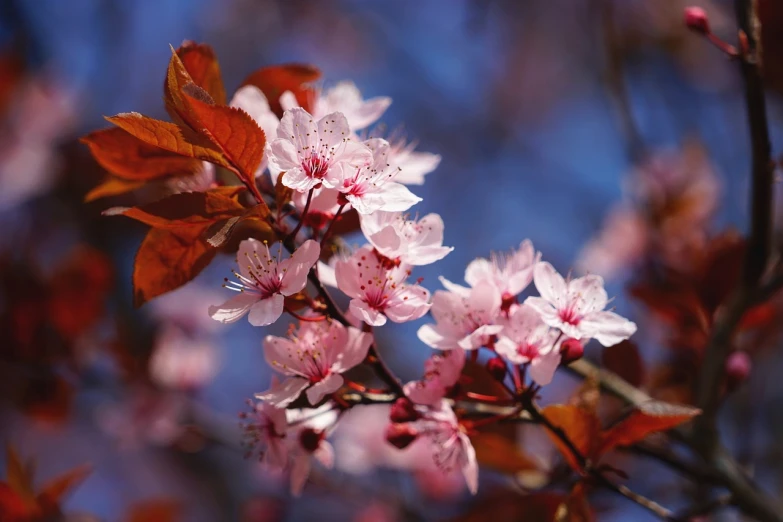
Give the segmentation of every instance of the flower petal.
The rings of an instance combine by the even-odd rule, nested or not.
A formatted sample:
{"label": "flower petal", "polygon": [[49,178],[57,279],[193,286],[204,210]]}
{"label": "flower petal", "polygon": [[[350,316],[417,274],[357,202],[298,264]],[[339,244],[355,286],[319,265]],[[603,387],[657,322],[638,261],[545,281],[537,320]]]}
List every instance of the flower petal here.
{"label": "flower petal", "polygon": [[269,390],[255,395],[255,398],[262,400],[276,407],[281,408],[286,407],[299,397],[304,390],[310,384],[308,380],[300,377],[288,377],[277,385],[273,385]]}
{"label": "flower petal", "polygon": [[274,323],[282,315],[284,307],[284,297],[280,294],[274,294],[268,298],[259,300],[250,308],[250,312],[248,318],[249,322],[254,326],[266,326]]}
{"label": "flower petal", "polygon": [[313,240],[307,240],[298,248],[294,252],[290,258],[280,263],[280,270],[284,272],[281,283],[281,294],[288,296],[300,291],[305,287],[309,271],[319,259],[321,249],[319,243]]}
{"label": "flower petal", "polygon": [[359,299],[352,299],[349,304],[349,311],[355,316],[371,326],[383,326],[387,321],[386,315],[371,307],[365,302]]}
{"label": "flower petal", "polygon": [[534,269],[534,283],[541,297],[558,307],[565,301],[567,294],[567,287],[564,279],[554,268],[549,262],[539,262]]}
{"label": "flower petal", "polygon": [[240,292],[219,306],[209,306],[209,314],[213,319],[222,323],[233,323],[242,317],[259,299],[258,295],[247,292]]}
{"label": "flower petal", "polygon": [[312,385],[306,392],[307,398],[311,405],[315,405],[322,400],[324,396],[328,395],[338,390],[342,386],[344,379],[339,373],[331,373],[325,378]]}

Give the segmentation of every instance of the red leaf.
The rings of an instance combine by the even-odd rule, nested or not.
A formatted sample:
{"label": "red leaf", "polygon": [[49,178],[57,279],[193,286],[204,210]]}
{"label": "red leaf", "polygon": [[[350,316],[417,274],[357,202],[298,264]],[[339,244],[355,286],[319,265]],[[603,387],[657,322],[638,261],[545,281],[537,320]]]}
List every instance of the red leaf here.
{"label": "red leaf", "polygon": [[193,115],[197,116],[200,127],[196,130],[205,134],[212,143],[221,151],[228,162],[228,168],[237,174],[241,181],[248,186],[255,186],[255,174],[262,160],[266,141],[264,133],[255,121],[246,113],[240,109],[232,107],[213,105],[186,94],[186,98]]}
{"label": "red leaf", "polygon": [[178,501],[164,498],[158,499],[148,500],[138,503],[131,507],[130,511],[126,517],[126,522],[174,522],[182,518],[182,507]]}
{"label": "red leaf", "polygon": [[144,182],[138,181],[128,181],[111,176],[109,176],[102,182],[87,193],[84,198],[84,202],[91,202],[98,199],[123,194],[135,190],[144,186]]}
{"label": "red leaf", "polygon": [[205,90],[214,99],[215,103],[222,105],[226,104],[226,95],[217,58],[213,50],[209,45],[196,43],[191,41],[186,41],[175,51],[194,83]]}
{"label": "red leaf", "polygon": [[201,169],[201,164],[197,159],[190,157],[185,157],[146,143],[121,128],[111,128],[92,132],[80,140],[87,145],[97,162],[104,168],[116,176],[128,181],[145,181],[169,175],[173,176],[192,174]]}
{"label": "red leaf", "polygon": [[31,513],[30,508],[20,496],[6,483],[0,481],[0,513],[4,516],[3,520],[9,522],[29,522]]}
{"label": "red leaf", "polygon": [[471,436],[471,441],[476,453],[476,458],[481,465],[506,474],[512,475],[524,471],[537,471],[540,467],[535,460],[522,452],[518,445],[499,434],[488,432],[482,432]]}
{"label": "red leaf", "polygon": [[[600,426],[598,418],[592,413],[576,406],[566,405],[550,405],[542,410],[543,415],[555,426],[563,430],[568,438],[585,458],[590,459],[594,456],[600,437]],[[567,462],[573,469],[580,471],[581,467],[577,459],[565,443],[554,433],[547,429],[547,433]]]}
{"label": "red leaf", "polygon": [[643,439],[650,434],[668,430],[688,421],[701,413],[699,409],[687,406],[676,405],[660,401],[649,401],[642,404],[627,417],[603,433],[601,448],[598,454],[603,454],[615,447],[631,445]]}
{"label": "red leaf", "polygon": [[153,298],[180,287],[194,278],[207,266],[216,254],[216,250],[202,238],[209,224],[171,230],[153,228],[149,231],[136,254],[133,277],[134,297],[134,304],[138,307]]}
{"label": "red leaf", "polygon": [[148,204],[131,208],[117,207],[104,211],[105,215],[123,215],[160,229],[183,230],[190,227],[199,227],[203,228],[219,221],[243,215],[248,210],[234,199],[223,195],[215,190],[205,192],[189,192],[176,194]]}
{"label": "red leaf", "polygon": [[321,77],[321,72],[314,66],[302,64],[286,64],[261,68],[250,75],[243,81],[242,86],[253,85],[260,89],[267,99],[271,109],[281,118],[283,111],[279,101],[280,96],[286,91],[290,91],[295,95],[300,106],[312,113],[311,103],[315,96],[315,90],[309,85]]}
{"label": "red leaf", "polygon": [[37,497],[39,504],[46,506],[59,506],[65,496],[85,480],[92,471],[92,467],[87,464],[77,467],[49,481],[43,485]]}
{"label": "red leaf", "polygon": [[6,475],[9,486],[25,501],[29,501],[34,498],[33,485],[33,473],[34,467],[31,465],[25,466],[15,448],[11,444],[6,444]]}
{"label": "red leaf", "polygon": [[604,349],[602,355],[603,366],[607,369],[617,374],[634,386],[639,387],[642,383],[644,379],[644,362],[639,353],[637,345],[633,341],[625,340],[620,343]]}

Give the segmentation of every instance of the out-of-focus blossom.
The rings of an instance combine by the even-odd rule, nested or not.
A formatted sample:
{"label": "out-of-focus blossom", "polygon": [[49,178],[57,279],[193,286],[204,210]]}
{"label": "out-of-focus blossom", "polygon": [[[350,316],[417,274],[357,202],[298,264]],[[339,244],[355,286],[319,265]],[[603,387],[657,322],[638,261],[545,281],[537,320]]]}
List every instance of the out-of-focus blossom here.
{"label": "out-of-focus blossom", "polygon": [[461,348],[434,355],[425,362],[425,373],[422,380],[407,383],[404,387],[405,395],[415,403],[425,405],[434,405],[440,402],[457,382],[460,376],[465,363],[465,352]]}
{"label": "out-of-focus blossom", "polygon": [[264,341],[264,356],[269,365],[287,377],[283,381],[266,392],[256,395],[258,399],[265,400],[278,407],[285,407],[296,399],[306,389],[306,394],[310,403],[315,405],[325,396],[338,390],[344,382],[342,373],[358,365],[366,358],[372,339],[372,335],[352,327],[346,327],[336,321],[320,321],[316,322],[302,322],[297,331],[289,338],[267,336]]}
{"label": "out-of-focus blossom", "polygon": [[[363,129],[376,122],[383,114],[391,103],[391,98],[385,97],[377,97],[364,100],[359,90],[352,81],[341,81],[332,88],[319,92],[313,104],[313,115],[317,120],[328,114],[338,112],[344,114],[352,132],[356,132]],[[284,110],[288,110],[299,106],[295,96],[289,92],[285,92],[279,100]]]}
{"label": "out-of-focus blossom", "polygon": [[314,117],[302,108],[293,108],[284,114],[277,131],[277,138],[268,143],[266,152],[270,171],[275,179],[283,171],[282,184],[299,192],[305,192],[322,185],[328,188],[337,188],[348,173],[372,163],[372,153],[368,147],[352,139],[349,126],[344,115],[337,113],[328,114],[317,121]]}
{"label": "out-of-focus blossom", "polygon": [[244,443],[248,448],[248,452],[258,452],[262,457],[262,463],[272,468],[282,469],[287,465],[289,447],[287,438],[288,426],[286,410],[261,401],[255,403],[249,401],[253,409],[249,414],[240,414],[243,420],[242,426],[244,433]]}
{"label": "out-of-focus blossom", "polygon": [[202,162],[201,168],[192,174],[173,177],[165,181],[167,187],[172,193],[195,192],[204,192],[217,186],[216,177],[215,165],[208,162]]}
{"label": "out-of-focus blossom", "polygon": [[587,243],[579,256],[578,269],[582,271],[599,274],[605,277],[615,276],[626,268],[632,266],[641,259],[646,251],[648,241],[646,224],[640,215],[634,210],[623,207],[617,207],[611,211],[605,220],[602,228],[598,235]]}
{"label": "out-of-focus blossom", "polygon": [[406,264],[416,266],[430,264],[445,257],[454,247],[443,247],[443,236],[444,224],[439,214],[429,214],[418,220],[411,220],[401,213],[377,211],[369,215],[361,215],[361,228],[365,237],[378,252],[385,257]]}
{"label": "out-of-focus blossom", "polygon": [[375,138],[363,142],[372,151],[373,157],[372,162],[361,168],[357,168],[352,172],[347,169],[342,169],[345,174],[342,183],[338,188],[345,198],[359,214],[365,215],[378,211],[404,211],[422,200],[404,185],[396,182],[395,177],[400,172],[399,167],[389,164],[389,144],[384,140]]}
{"label": "out-of-focus blossom", "polygon": [[193,337],[174,324],[164,324],[162,331],[158,333],[155,341],[154,350],[149,363],[150,377],[158,384],[167,387],[177,389],[192,389],[201,387],[211,381],[219,370],[218,352],[209,338]]}
{"label": "out-of-focus blossom", "polygon": [[549,384],[561,360],[561,356],[556,345],[558,334],[546,324],[542,320],[538,312],[528,305],[524,304],[513,310],[504,327],[503,331],[495,346],[497,353],[513,364],[529,364],[529,374],[534,381],[541,385]]}
{"label": "out-of-focus blossom", "polygon": [[549,263],[541,262],[536,265],[534,273],[534,283],[541,297],[530,296],[524,302],[537,311],[546,324],[562,331],[566,336],[581,339],[596,338],[603,346],[611,346],[631,336],[636,330],[635,324],[613,312],[603,310],[608,303],[608,298],[603,286],[604,282],[600,276],[590,275],[566,281]]}
{"label": "out-of-focus blossom", "polygon": [[486,345],[491,337],[499,333],[503,327],[495,323],[500,313],[501,296],[496,286],[488,281],[481,281],[473,288],[468,288],[452,283],[441,276],[441,281],[449,291],[436,291],[433,298],[431,313],[437,323],[423,325],[418,331],[418,338],[430,347],[442,350],[462,349],[471,350]]}
{"label": "out-of-focus blossom", "polygon": [[176,394],[160,392],[139,386],[129,390],[128,396],[124,402],[117,404],[105,404],[98,408],[96,422],[106,433],[115,438],[123,448],[134,449],[149,444],[160,446],[171,444],[185,431],[181,423],[185,406],[184,398]]}
{"label": "out-of-focus blossom", "polygon": [[292,494],[296,496],[300,495],[312,468],[312,460],[316,461],[329,470],[334,467],[334,448],[326,438],[329,431],[337,421],[337,416],[332,409],[332,405],[328,403],[317,409],[313,410],[287,410],[286,414],[289,427],[287,438],[289,444],[288,449],[291,462],[290,469],[290,485]]}
{"label": "out-of-focus blossom", "polygon": [[[262,91],[255,86],[249,85],[239,88],[230,102],[230,106],[241,109],[248,113],[263,131],[268,142],[277,134],[277,130],[280,120],[270,108],[268,101]],[[257,178],[267,169],[268,159],[265,153],[255,175]]]}
{"label": "out-of-focus blossom", "polygon": [[[218,322],[229,323],[234,322],[249,312],[249,322],[255,326],[265,326],[273,323],[283,314],[284,304],[284,296],[290,296],[302,290],[306,286],[308,272],[317,262],[320,252],[320,245],[314,240],[305,241],[288,259],[282,260],[272,258],[267,244],[251,238],[243,241],[240,245],[237,255],[238,272],[233,272],[238,281],[227,283],[224,287],[237,291],[238,295],[226,301],[223,305],[209,307],[209,315]],[[279,245],[280,253],[283,245]]]}
{"label": "out-of-focus blossom", "polygon": [[349,309],[354,316],[373,326],[380,326],[386,323],[387,318],[394,322],[405,322],[419,319],[430,309],[429,292],[417,284],[409,284],[405,282],[410,274],[409,266],[403,265],[389,267],[370,247],[366,246],[354,252],[349,259],[337,261],[335,267],[335,278],[339,289],[351,298]]}

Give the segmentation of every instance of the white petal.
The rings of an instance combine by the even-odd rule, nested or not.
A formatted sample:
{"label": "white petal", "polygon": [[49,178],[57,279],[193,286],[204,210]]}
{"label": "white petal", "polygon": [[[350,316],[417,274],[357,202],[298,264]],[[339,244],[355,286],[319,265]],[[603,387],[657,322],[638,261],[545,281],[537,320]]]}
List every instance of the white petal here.
{"label": "white petal", "polygon": [[271,168],[278,172],[287,171],[301,166],[301,159],[293,142],[288,139],[274,139],[269,143],[266,154]]}
{"label": "white petal", "polygon": [[541,354],[533,359],[529,368],[529,372],[532,379],[537,383],[542,386],[549,384],[552,380],[553,376],[561,361],[561,355],[559,350],[550,350],[549,352]]}
{"label": "white petal", "polygon": [[534,278],[535,286],[542,298],[552,303],[557,306],[565,300],[567,293],[567,289],[565,281],[561,275],[556,271],[552,265],[547,262],[539,262],[534,269]]}
{"label": "white petal", "polygon": [[373,308],[363,301],[359,299],[352,299],[349,304],[349,311],[355,316],[371,326],[382,326],[388,321],[384,314]]}
{"label": "white petal", "polygon": [[318,129],[318,136],[321,141],[319,145],[322,149],[319,150],[329,149],[341,145],[344,140],[350,138],[351,134],[351,130],[348,124],[346,117],[340,112],[334,112],[325,116],[319,120],[317,125]]}
{"label": "white petal", "polygon": [[579,325],[580,329],[595,339],[604,346],[612,346],[630,337],[636,332],[637,328],[636,324],[622,317],[615,313],[607,311],[602,311],[589,314],[583,318]]}

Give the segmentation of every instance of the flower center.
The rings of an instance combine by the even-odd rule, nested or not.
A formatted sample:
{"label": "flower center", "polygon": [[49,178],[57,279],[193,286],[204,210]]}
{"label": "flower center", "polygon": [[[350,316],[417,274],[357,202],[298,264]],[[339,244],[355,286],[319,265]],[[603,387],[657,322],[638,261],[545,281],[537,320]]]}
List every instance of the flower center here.
{"label": "flower center", "polygon": [[567,308],[559,310],[558,315],[561,320],[565,323],[569,324],[573,326],[577,326],[580,322],[582,318],[574,309],[572,306],[567,307]]}
{"label": "flower center", "polygon": [[306,175],[310,178],[320,180],[324,178],[328,171],[329,165],[327,161],[318,154],[314,154],[309,157],[302,163],[302,167]]}

